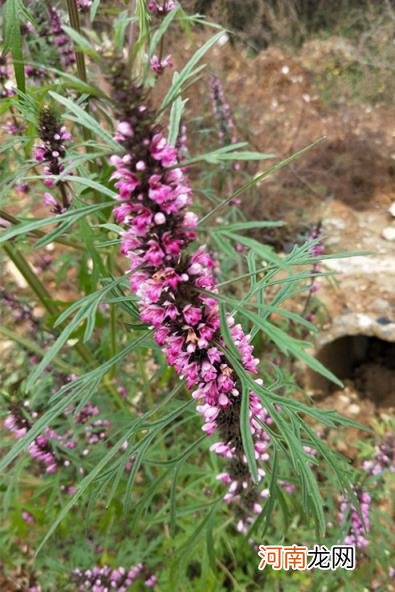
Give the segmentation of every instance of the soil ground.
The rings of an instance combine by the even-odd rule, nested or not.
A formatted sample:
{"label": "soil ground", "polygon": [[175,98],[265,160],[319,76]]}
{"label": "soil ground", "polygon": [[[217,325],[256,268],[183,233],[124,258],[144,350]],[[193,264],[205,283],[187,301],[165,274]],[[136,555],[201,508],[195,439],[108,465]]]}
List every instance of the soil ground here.
{"label": "soil ground", "polygon": [[[387,211],[395,199],[395,107],[387,101],[367,101],[361,98],[350,100],[353,82],[345,76],[336,82],[339,93],[328,101],[324,90],[333,75],[333,63],[342,64],[353,58],[352,46],[344,39],[335,36],[322,40],[308,41],[297,54],[272,46],[252,58],[247,48],[227,42],[211,51],[208,69],[221,77],[226,97],[230,105],[239,141],[248,140],[254,149],[284,158],[321,138],[322,142],[290,165],[265,181],[258,189],[254,200],[248,199],[241,206],[248,218],[285,220],[285,227],[260,234],[259,239],[272,244],[281,253],[306,236],[306,230],[321,220],[324,235],[326,252],[366,252],[369,256],[328,262],[328,268],[338,272],[337,282],[323,282],[320,294],[329,317],[322,331],[330,330],[332,320],[350,311],[372,315],[383,323],[395,323],[395,242],[384,237],[384,229],[395,228],[395,218]],[[318,394],[318,404],[337,410],[362,423],[371,424],[373,418],[392,416],[395,409],[395,368],[383,362],[382,357],[373,355],[364,360],[345,381],[345,390]],[[209,109],[209,96],[206,76],[190,96],[188,107],[193,114],[201,113],[203,104]],[[199,42],[206,38],[206,33],[200,33]],[[390,340],[395,338],[392,330]]]}

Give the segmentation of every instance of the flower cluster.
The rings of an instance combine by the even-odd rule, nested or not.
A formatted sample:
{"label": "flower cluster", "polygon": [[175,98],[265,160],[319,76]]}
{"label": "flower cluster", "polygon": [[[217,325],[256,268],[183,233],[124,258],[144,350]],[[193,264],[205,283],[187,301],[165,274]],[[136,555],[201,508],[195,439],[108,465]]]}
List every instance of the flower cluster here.
{"label": "flower cluster", "polygon": [[77,6],[80,12],[88,12],[92,4],[92,0],[77,0]]}
{"label": "flower cluster", "polygon": [[30,514],[30,512],[23,510],[21,514],[23,520],[28,524],[32,524],[36,521],[34,521],[34,517]]}
{"label": "flower cluster", "polygon": [[220,141],[224,145],[237,143],[237,138],[234,131],[234,124],[229,104],[226,100],[222,84],[218,76],[214,74],[210,76],[209,83],[209,87],[212,104],[212,110],[218,126]]}
{"label": "flower cluster", "polygon": [[166,68],[174,66],[173,65],[171,55],[167,55],[167,56],[161,59],[156,55],[155,55],[151,58],[150,63],[151,69],[157,74],[161,74]]}
{"label": "flower cluster", "polygon": [[[209,87],[212,104],[212,108],[213,114],[218,126],[218,133],[220,142],[223,146],[237,143],[237,138],[234,129],[234,124],[229,104],[226,100],[222,84],[218,76],[214,74],[210,76],[209,83]],[[230,203],[236,206],[240,205],[241,202],[240,198],[235,198]],[[240,162],[234,162],[232,168],[236,171],[240,170]],[[239,244],[236,248],[240,246]]]}
{"label": "flower cluster", "polygon": [[25,65],[25,72],[26,76],[32,79],[34,79],[38,81],[41,81],[47,77],[47,73],[43,68],[37,67],[31,65],[27,65],[26,67]]}
{"label": "flower cluster", "polygon": [[19,323],[21,322],[25,324],[31,332],[36,332],[40,329],[40,324],[38,320],[34,315],[32,307],[28,304],[17,299],[14,294],[6,290],[0,290],[0,301],[3,301],[6,308],[11,314],[15,323]]}
{"label": "flower cluster", "polygon": [[53,177],[59,175],[64,169],[62,161],[66,153],[64,143],[72,138],[71,134],[60,124],[59,119],[55,112],[50,107],[43,107],[39,116],[39,135],[42,143],[35,148],[34,155],[37,162],[41,163],[45,163],[44,170],[45,177],[44,184],[50,188],[58,187],[61,194],[61,202],[58,202],[56,198],[51,193],[47,192],[44,195],[44,203],[51,207],[51,211],[56,214],[64,213],[70,207],[71,201],[66,188],[66,184],[62,181],[56,181]]}
{"label": "flower cluster", "polygon": [[153,588],[157,581],[156,575],[148,574],[143,564],[139,563],[126,570],[122,567],[112,569],[108,566],[99,567],[95,566],[91,569],[83,570],[75,569],[72,574],[72,580],[78,587],[79,592],[91,591],[94,592],[109,592],[111,591],[126,592],[133,583],[138,579],[144,579],[144,585],[148,588]]}
{"label": "flower cluster", "polygon": [[368,545],[368,541],[365,537],[365,534],[370,530],[369,511],[371,499],[369,494],[361,489],[355,491],[360,511],[360,515],[356,508],[348,499],[343,496],[340,499],[340,507],[338,517],[341,525],[350,524],[347,535],[344,540],[344,544],[349,545],[353,545],[357,548],[363,549]]}
{"label": "flower cluster", "polygon": [[[61,459],[62,455],[56,452],[54,446],[55,440],[64,448],[72,449],[76,447],[76,442],[67,435],[61,435],[47,426],[43,433],[36,437],[31,443],[28,448],[29,455],[45,467],[45,473],[51,474],[56,472],[61,463],[67,467],[70,461]],[[4,427],[10,430],[14,435],[18,439],[24,436],[29,430],[32,424],[28,418],[15,406],[4,422]],[[38,415],[36,411],[31,413],[32,419],[36,419]]]}
{"label": "flower cluster", "polygon": [[[115,137],[125,147],[124,157],[116,155],[110,159],[116,171],[112,174],[118,194],[114,215],[116,220],[128,227],[122,236],[121,251],[130,261],[130,287],[139,297],[140,319],[153,327],[156,341],[162,348],[169,363],[186,383],[197,403],[197,409],[203,418],[203,429],[208,435],[217,434],[220,438],[210,449],[229,460],[229,471],[220,478],[230,486],[226,501],[236,501],[244,514],[260,511],[260,492],[253,486],[243,449],[240,428],[240,410],[241,388],[238,378],[224,351],[225,345],[221,336],[219,308],[216,298],[217,291],[215,277],[216,261],[203,245],[189,255],[187,248],[196,237],[197,216],[186,208],[191,204],[191,189],[183,170],[178,167],[177,153],[153,122],[153,115],[145,104],[138,102],[131,107],[130,97],[139,97],[139,88],[129,92],[120,88],[120,81],[117,77],[115,96],[125,98],[119,105],[120,120]],[[249,393],[250,424],[255,446],[255,455],[258,460],[267,460],[269,439],[263,426],[271,421],[256,394]],[[227,317],[228,328],[246,371],[256,374],[258,361],[254,356],[250,338],[232,317]]]}
{"label": "flower cluster", "polygon": [[58,52],[61,65],[67,67],[75,63],[75,54],[72,45],[68,36],[66,35],[62,26],[60,14],[54,6],[48,7],[50,23],[50,30],[53,40],[53,42]]}
{"label": "flower cluster", "polygon": [[366,472],[371,475],[378,475],[386,470],[390,470],[390,472],[395,473],[395,438],[393,434],[389,432],[386,435],[383,441],[376,445],[374,458],[363,462],[363,467]]}
{"label": "flower cluster", "polygon": [[[88,444],[92,445],[104,440],[107,436],[110,423],[108,419],[93,419],[100,415],[100,410],[98,406],[88,402],[79,412],[75,417],[75,423],[77,424],[84,425],[85,438]],[[83,453],[85,457],[89,452],[89,448],[84,448]]]}
{"label": "flower cluster", "polygon": [[179,132],[177,137],[175,146],[177,153],[178,160],[181,161],[187,158],[189,153],[187,139],[187,128],[185,124],[181,122]]}
{"label": "flower cluster", "polygon": [[152,13],[156,15],[161,17],[166,15],[172,10],[176,8],[177,4],[174,0],[162,0],[162,3],[155,0],[150,0],[147,5],[148,10]]}
{"label": "flower cluster", "polygon": [[7,120],[1,127],[7,134],[16,136],[21,134],[24,130],[27,127],[23,124],[19,123],[16,119],[11,119],[13,120]]}
{"label": "flower cluster", "polygon": [[[77,442],[71,430],[67,430],[64,434],[60,434],[51,428],[46,427],[42,434],[38,435],[28,447],[28,452],[32,458],[40,463],[46,474],[53,474],[63,467],[71,467],[71,462],[64,449],[73,450],[81,447],[80,456],[85,458],[89,453],[89,446],[96,444],[106,438],[110,422],[105,419],[96,419],[100,412],[98,407],[88,402],[75,417],[75,424],[84,425],[83,437]],[[30,402],[26,400],[22,408],[16,404],[10,408],[10,413],[4,421],[4,427],[12,432],[17,439],[21,438],[30,430],[32,423],[40,415],[35,411],[30,410]],[[74,489],[69,487],[62,487],[70,493]],[[83,474],[83,468],[78,466],[78,473]],[[66,414],[71,414],[73,409],[66,410]]]}
{"label": "flower cluster", "polygon": [[[39,435],[29,446],[28,450],[31,457],[44,465],[46,473],[56,473],[58,465],[55,457],[53,451],[48,434],[46,435]],[[14,411],[4,420],[4,427],[13,432],[18,439],[24,436],[30,427],[28,420],[26,418]],[[59,436],[55,432],[51,431],[51,436]]]}
{"label": "flower cluster", "polygon": [[22,35],[32,35],[36,33],[36,30],[32,22],[28,21],[29,22],[22,23],[20,26],[20,30]]}

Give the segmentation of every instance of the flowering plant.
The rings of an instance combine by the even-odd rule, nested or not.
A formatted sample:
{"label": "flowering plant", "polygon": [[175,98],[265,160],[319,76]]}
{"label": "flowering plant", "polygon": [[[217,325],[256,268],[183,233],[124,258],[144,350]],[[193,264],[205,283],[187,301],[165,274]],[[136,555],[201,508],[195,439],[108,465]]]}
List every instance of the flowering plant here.
{"label": "flowering plant", "polygon": [[[212,533],[227,515],[226,527],[246,537],[249,547],[269,527],[273,513],[287,505],[284,496],[303,498],[303,513],[312,516],[320,533],[325,530],[324,508],[317,480],[317,468],[326,465],[343,496],[349,496],[356,511],[357,497],[350,484],[352,469],[319,438],[316,424],[332,428],[353,423],[332,412],[321,411],[294,394],[299,388],[273,359],[279,356],[296,358],[336,383],[340,382],[308,352],[308,344],[292,335],[291,323],[312,334],[316,328],[308,319],[284,305],[301,286],[308,295],[323,255],[316,235],[284,256],[251,237],[251,231],[280,224],[272,221],[247,221],[243,213],[243,195],[307,149],[246,178],[237,163],[260,163],[274,156],[251,150],[234,136],[232,119],[217,77],[211,77],[210,88],[220,128],[220,147],[196,155],[188,141],[188,91],[205,67],[201,62],[224,37],[223,30],[210,37],[180,68],[175,56],[163,54],[169,29],[201,22],[173,1],[131,3],[132,13],[119,12],[110,25],[96,24],[101,2],[69,2],[44,9],[39,3],[8,0],[3,7],[5,20],[4,56],[0,72],[2,107],[14,123],[6,146],[12,156],[3,167],[1,246],[39,307],[35,315],[29,308],[27,335],[2,330],[29,355],[31,364],[22,380],[7,393],[4,427],[11,445],[1,461],[2,470],[11,466],[17,483],[20,463],[32,462],[33,473],[61,496],[60,508],[36,549],[37,553],[78,504],[94,505],[97,516],[121,520],[122,507],[132,525],[133,535],[122,565],[74,565],[69,581],[81,590],[127,589],[138,579],[147,587],[155,587],[162,562],[156,548],[168,553],[167,538],[174,539],[175,558],[170,569],[179,571],[205,531],[209,561],[213,560]],[[209,204],[199,183],[209,167],[234,176],[229,194],[217,194]],[[33,76],[37,53],[33,31],[50,34],[49,47],[42,43],[40,70]],[[6,291],[4,297],[14,322],[24,305]],[[25,187],[24,198],[16,203],[13,197],[16,188]],[[30,525],[35,518],[24,508],[23,521]],[[44,492],[33,484],[29,495],[40,497]],[[167,532],[157,539],[157,525]],[[22,35],[21,17],[27,32]]]}

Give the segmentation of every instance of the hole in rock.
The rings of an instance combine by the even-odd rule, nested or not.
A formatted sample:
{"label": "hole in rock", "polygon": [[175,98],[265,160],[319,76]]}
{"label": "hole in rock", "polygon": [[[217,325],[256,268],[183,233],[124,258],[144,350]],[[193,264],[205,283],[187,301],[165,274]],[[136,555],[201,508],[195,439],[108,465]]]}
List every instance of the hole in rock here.
{"label": "hole in rock", "polygon": [[[390,406],[395,405],[395,343],[363,335],[346,335],[326,344],[315,357],[345,383],[351,382],[362,398],[367,397],[380,406]],[[313,371],[309,371],[307,381],[309,388],[326,396],[339,389],[336,385]]]}

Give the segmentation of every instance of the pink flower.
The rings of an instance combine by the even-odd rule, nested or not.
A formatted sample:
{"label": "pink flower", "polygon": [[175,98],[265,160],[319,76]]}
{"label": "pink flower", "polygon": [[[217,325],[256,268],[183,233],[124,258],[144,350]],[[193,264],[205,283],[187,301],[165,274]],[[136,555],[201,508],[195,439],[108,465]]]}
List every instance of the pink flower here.
{"label": "pink flower", "polygon": [[87,12],[91,6],[92,4],[92,0],[77,0],[77,5],[78,9],[82,12]]}
{"label": "pink flower", "polygon": [[167,55],[166,57],[161,60],[157,57],[159,56],[154,55],[150,60],[150,64],[152,69],[155,73],[160,74],[167,68],[173,66],[171,55]]}
{"label": "pink flower", "polygon": [[32,524],[34,523],[34,519],[33,517],[28,511],[24,510],[23,512],[22,510],[22,517],[24,521],[28,524]]}
{"label": "pink flower", "polygon": [[149,11],[154,13],[158,16],[163,16],[175,8],[176,8],[177,4],[172,0],[163,0],[161,4],[155,0],[150,0],[147,5]]}
{"label": "pink flower", "polygon": [[[62,66],[66,67],[75,63],[75,54],[69,38],[64,32],[62,25],[60,14],[54,6],[49,6],[48,10],[50,23],[50,30],[54,44],[58,49],[59,58]],[[78,0],[82,2],[87,0]]]}
{"label": "pink flower", "polygon": [[201,309],[190,304],[189,304],[184,307],[183,312],[184,317],[186,322],[191,325],[196,325],[201,321],[202,317],[202,313]]}
{"label": "pink flower", "polygon": [[160,133],[158,133],[153,136],[150,148],[152,157],[157,160],[159,160],[164,167],[171,166],[176,164],[177,155],[175,149],[167,144],[165,137]]}
{"label": "pink flower", "polygon": [[43,107],[39,114],[39,133],[42,144],[37,146],[33,151],[33,155],[37,162],[43,163],[44,184],[49,188],[61,187],[59,202],[51,193],[45,193],[43,203],[51,207],[51,211],[57,214],[63,213],[70,207],[71,201],[66,185],[62,180],[58,180],[58,176],[64,171],[63,159],[67,153],[63,142],[69,141],[72,137],[65,127],[60,125],[59,119],[56,113],[49,107]]}
{"label": "pink flower", "polygon": [[146,579],[144,583],[146,587],[151,588],[153,588],[157,582],[157,577],[153,575],[152,575],[147,579]]}
{"label": "pink flower", "polygon": [[117,127],[117,131],[115,135],[115,139],[118,141],[126,140],[127,138],[131,138],[133,135],[133,130],[131,125],[126,121],[122,122],[120,122]]}
{"label": "pink flower", "polygon": [[43,203],[48,206],[56,206],[57,204],[57,202],[53,195],[47,192],[45,192],[44,195]]}
{"label": "pink flower", "polygon": [[144,309],[141,313],[141,319],[145,322],[149,323],[155,327],[160,327],[162,324],[165,317],[165,311],[163,307],[156,305],[150,305]]}
{"label": "pink flower", "polygon": [[[130,259],[130,287],[140,298],[138,303],[141,320],[154,328],[155,340],[163,350],[168,362],[186,382],[203,420],[202,430],[209,435],[216,433],[220,440],[209,448],[217,454],[232,461],[231,469],[225,474],[230,475],[229,489],[224,498],[228,503],[239,498],[250,488],[248,502],[251,515],[259,509],[260,492],[254,489],[242,445],[239,422],[241,385],[223,350],[225,345],[221,335],[219,307],[215,296],[217,291],[215,272],[218,264],[203,244],[190,253],[189,247],[196,238],[197,215],[187,209],[191,201],[191,189],[184,170],[177,166],[177,151],[168,144],[164,135],[153,126],[149,109],[136,105],[121,121],[117,129],[117,138],[125,148],[126,156],[112,156],[111,163],[115,168],[112,178],[116,179],[117,199],[123,202],[121,211],[115,207],[115,216],[128,227],[122,237],[121,252]],[[271,420],[256,394],[249,392],[250,424],[257,460],[267,462],[270,439],[263,426]],[[258,361],[255,357],[250,339],[232,317],[228,317],[229,330],[244,367],[248,372],[256,373]],[[213,293],[203,295],[202,289]],[[261,478],[266,474],[259,469]]]}

